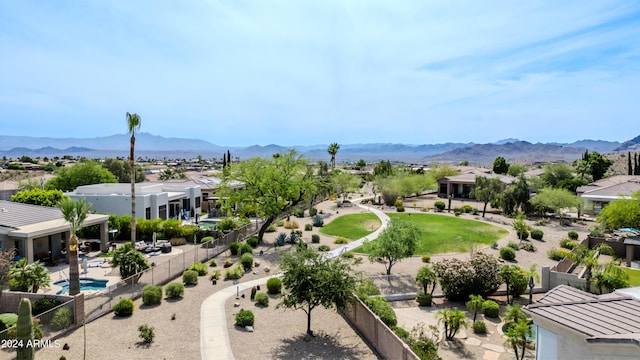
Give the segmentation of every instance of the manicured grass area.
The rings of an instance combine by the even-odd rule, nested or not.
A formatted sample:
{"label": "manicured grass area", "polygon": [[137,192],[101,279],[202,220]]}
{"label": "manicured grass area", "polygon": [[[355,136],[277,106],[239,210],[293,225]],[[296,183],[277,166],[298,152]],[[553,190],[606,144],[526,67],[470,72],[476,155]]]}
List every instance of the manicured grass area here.
{"label": "manicured grass area", "polygon": [[640,270],[627,268],[625,267],[621,267],[622,270],[626,272],[629,276],[629,285],[632,286],[640,286]]}
{"label": "manicured grass area", "polygon": [[[422,234],[418,248],[414,255],[429,255],[436,254],[469,252],[474,246],[481,245],[488,245],[504,236],[508,235],[508,231],[493,225],[482,222],[454,217],[431,214],[408,214],[388,213],[389,217],[396,218],[411,222],[419,228]],[[359,252],[363,252],[362,246],[353,251]]]}
{"label": "manicured grass area", "polygon": [[355,240],[364,237],[378,229],[381,225],[381,222],[375,214],[371,213],[364,213],[360,214],[356,214],[344,215],[336,218],[329,223],[324,225],[319,231],[324,234],[334,236],[341,236],[351,240]]}

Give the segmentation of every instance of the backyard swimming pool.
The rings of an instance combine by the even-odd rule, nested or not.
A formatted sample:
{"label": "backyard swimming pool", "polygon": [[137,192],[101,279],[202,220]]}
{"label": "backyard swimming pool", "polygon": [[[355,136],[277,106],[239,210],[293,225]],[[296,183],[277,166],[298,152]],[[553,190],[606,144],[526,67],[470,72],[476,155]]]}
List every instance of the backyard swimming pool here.
{"label": "backyard swimming pool", "polygon": [[[90,278],[84,278],[80,280],[80,287],[81,291],[94,290],[99,291],[105,289],[107,284],[108,280],[102,280]],[[53,283],[54,284],[63,288],[56,294],[65,294],[69,292],[69,284],[67,280],[61,280]]]}

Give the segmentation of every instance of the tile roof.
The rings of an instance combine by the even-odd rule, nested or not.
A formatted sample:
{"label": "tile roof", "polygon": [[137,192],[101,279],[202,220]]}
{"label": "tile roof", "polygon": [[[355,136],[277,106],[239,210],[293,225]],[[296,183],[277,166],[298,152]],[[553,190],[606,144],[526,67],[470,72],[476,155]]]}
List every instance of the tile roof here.
{"label": "tile roof", "polygon": [[25,226],[52,220],[64,219],[63,215],[60,209],[56,208],[27,204],[11,202],[10,201],[0,200],[0,227],[5,227],[15,229]]}
{"label": "tile roof", "polygon": [[640,341],[640,300],[622,293],[615,293],[597,296],[567,286],[561,285],[548,292],[538,303],[526,306],[525,312],[546,319],[559,325],[573,330],[585,335],[587,341],[593,342],[600,341]]}

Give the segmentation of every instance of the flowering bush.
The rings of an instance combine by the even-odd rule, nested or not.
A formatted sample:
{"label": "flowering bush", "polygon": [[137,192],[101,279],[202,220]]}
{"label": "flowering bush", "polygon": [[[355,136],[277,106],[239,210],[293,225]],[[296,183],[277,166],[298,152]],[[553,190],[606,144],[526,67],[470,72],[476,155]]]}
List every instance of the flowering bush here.
{"label": "flowering bush", "polygon": [[501,283],[501,279],[498,274],[498,270],[499,266],[496,258],[490,255],[482,253],[474,253],[469,261],[464,261],[456,258],[434,264],[433,268],[439,279],[443,292],[448,299],[454,301],[466,300],[472,294],[480,295],[484,297],[493,293],[497,290]]}

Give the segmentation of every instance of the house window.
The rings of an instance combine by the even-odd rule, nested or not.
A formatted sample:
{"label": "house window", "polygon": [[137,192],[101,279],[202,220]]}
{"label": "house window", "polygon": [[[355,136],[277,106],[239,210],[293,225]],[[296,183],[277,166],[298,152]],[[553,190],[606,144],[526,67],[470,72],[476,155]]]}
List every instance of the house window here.
{"label": "house window", "polygon": [[195,207],[198,208],[201,206],[201,199],[200,197],[196,197],[195,200]]}
{"label": "house window", "polygon": [[182,208],[185,209],[189,210],[191,207],[190,203],[190,199],[183,199],[183,204]]}
{"label": "house window", "polygon": [[152,219],[151,218],[151,209],[152,208],[149,207],[145,208],[145,218],[148,220]]}
{"label": "house window", "polygon": [[166,220],[167,218],[167,207],[166,205],[163,205],[159,206],[159,216],[162,220]]}

